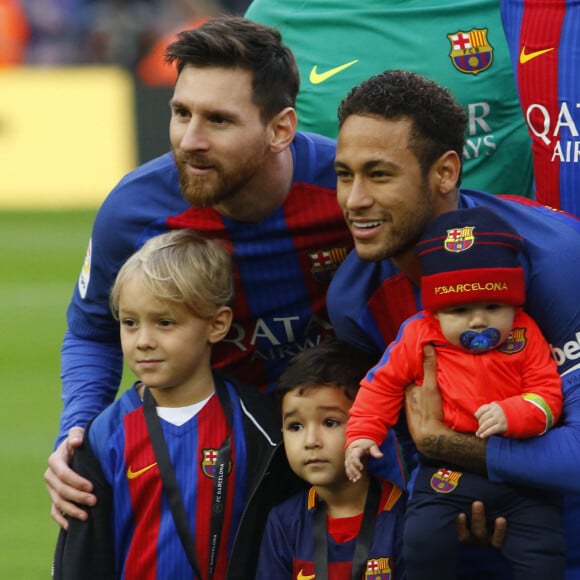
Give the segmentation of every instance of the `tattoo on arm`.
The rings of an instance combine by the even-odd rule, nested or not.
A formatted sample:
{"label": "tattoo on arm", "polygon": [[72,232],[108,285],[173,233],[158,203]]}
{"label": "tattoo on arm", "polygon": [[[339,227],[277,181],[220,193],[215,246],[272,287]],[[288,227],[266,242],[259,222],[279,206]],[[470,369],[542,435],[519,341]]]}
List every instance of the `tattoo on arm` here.
{"label": "tattoo on arm", "polygon": [[471,472],[487,475],[486,460],[486,450],[487,444],[486,440],[477,438],[473,435],[453,432],[448,434],[430,435],[424,437],[419,449],[423,454],[433,460],[449,462]]}

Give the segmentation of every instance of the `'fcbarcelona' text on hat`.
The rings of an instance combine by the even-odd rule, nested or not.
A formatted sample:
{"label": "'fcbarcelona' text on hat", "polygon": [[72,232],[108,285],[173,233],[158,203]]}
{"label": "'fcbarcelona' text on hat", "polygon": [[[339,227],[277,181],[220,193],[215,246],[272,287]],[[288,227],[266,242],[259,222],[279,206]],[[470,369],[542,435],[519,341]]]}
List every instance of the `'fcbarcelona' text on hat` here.
{"label": "'fcbarcelona' text on hat", "polygon": [[446,286],[447,285],[438,286],[433,288],[435,295],[442,294],[448,294],[457,293],[457,294],[473,292],[480,292],[484,291],[489,292],[509,292],[510,288],[508,282],[489,282],[485,284],[478,282],[469,283]]}

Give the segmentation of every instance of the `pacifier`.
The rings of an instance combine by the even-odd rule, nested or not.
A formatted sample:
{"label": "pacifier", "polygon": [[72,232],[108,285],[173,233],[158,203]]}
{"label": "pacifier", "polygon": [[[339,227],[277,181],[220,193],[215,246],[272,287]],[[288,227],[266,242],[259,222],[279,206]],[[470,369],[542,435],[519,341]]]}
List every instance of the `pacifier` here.
{"label": "pacifier", "polygon": [[473,352],[482,353],[496,346],[500,338],[500,333],[497,329],[490,327],[481,332],[469,330],[464,332],[460,335],[460,342],[463,347]]}

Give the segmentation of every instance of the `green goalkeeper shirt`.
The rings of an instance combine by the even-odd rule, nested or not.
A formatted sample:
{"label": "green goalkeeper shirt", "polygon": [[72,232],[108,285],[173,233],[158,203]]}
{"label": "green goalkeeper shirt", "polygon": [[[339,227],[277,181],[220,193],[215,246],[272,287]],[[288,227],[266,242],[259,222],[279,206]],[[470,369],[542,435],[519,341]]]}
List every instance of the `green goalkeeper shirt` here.
{"label": "green goalkeeper shirt", "polygon": [[406,69],[428,77],[449,89],[465,109],[469,119],[463,156],[463,187],[488,191],[495,194],[506,193],[531,197],[533,189],[531,145],[520,107],[509,53],[502,26],[498,0],[254,0],[245,14],[248,18],[277,28],[296,56],[301,76],[301,88],[297,102],[299,129],[337,137],[337,106],[351,88],[362,81],[387,69]]}

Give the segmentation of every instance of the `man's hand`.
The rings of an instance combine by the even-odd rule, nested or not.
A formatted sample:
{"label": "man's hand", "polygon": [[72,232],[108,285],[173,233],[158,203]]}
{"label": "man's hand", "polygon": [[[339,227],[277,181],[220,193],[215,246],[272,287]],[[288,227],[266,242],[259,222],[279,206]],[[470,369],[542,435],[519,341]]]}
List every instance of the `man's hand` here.
{"label": "man's hand", "polygon": [[69,432],[67,437],[50,456],[48,462],[48,467],[44,474],[44,479],[52,501],[51,516],[61,528],[68,529],[68,524],[65,515],[85,521],[89,515],[72,502],[88,506],[96,505],[96,496],[90,493],[93,488],[92,483],[75,473],[69,466],[76,448],[82,445],[84,437],[84,429],[80,427],[72,427]]}
{"label": "man's hand", "polygon": [[486,457],[487,440],[479,438],[472,434],[456,432],[443,423],[443,416],[441,396],[438,388],[436,372],[436,358],[435,349],[430,345],[425,345],[424,350],[424,380],[422,386],[413,385],[407,388],[406,393],[405,407],[409,432],[419,452],[426,457],[439,462],[455,465],[462,469],[487,476]]}
{"label": "man's hand", "polygon": [[345,458],[345,467],[346,473],[351,482],[356,482],[361,478],[361,474],[364,467],[363,458],[369,455],[376,458],[382,458],[383,454],[377,444],[373,440],[361,438],[354,441],[350,444],[346,451]]}
{"label": "man's hand", "polygon": [[438,387],[436,373],[437,369],[435,349],[430,345],[425,345],[424,350],[424,380],[422,386],[412,385],[406,389],[405,407],[409,432],[420,453],[427,454],[428,450],[425,446],[425,441],[434,439],[439,433],[448,434],[451,430],[443,424],[442,400]]}
{"label": "man's hand", "polygon": [[485,516],[484,505],[481,501],[476,501],[472,503],[471,522],[471,529],[467,525],[467,516],[463,513],[458,516],[455,521],[458,538],[460,542],[468,542],[486,545],[490,545],[496,548],[500,548],[504,542],[507,526],[507,520],[503,517],[498,517],[495,519],[493,532],[490,534],[487,529]]}

